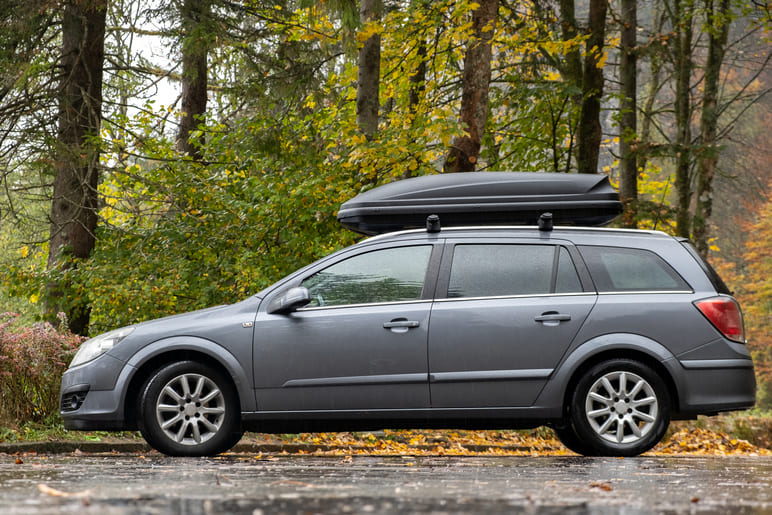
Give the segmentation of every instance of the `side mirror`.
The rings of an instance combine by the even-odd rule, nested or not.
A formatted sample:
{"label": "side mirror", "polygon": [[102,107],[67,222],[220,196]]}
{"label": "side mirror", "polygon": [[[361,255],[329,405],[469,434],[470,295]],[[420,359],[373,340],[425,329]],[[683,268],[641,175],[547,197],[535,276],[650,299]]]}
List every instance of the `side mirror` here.
{"label": "side mirror", "polygon": [[271,300],[267,309],[267,314],[288,314],[306,305],[311,301],[308,289],[304,287],[293,287]]}

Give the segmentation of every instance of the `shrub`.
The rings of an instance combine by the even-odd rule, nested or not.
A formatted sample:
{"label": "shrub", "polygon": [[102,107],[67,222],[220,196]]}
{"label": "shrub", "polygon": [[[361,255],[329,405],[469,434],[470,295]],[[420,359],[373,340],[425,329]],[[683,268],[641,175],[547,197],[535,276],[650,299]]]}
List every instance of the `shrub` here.
{"label": "shrub", "polygon": [[61,377],[75,351],[83,339],[70,333],[62,316],[60,316],[64,330],[57,330],[49,323],[37,323],[30,326],[15,327],[19,315],[14,313],[1,313],[0,318],[0,421],[14,423],[42,421],[58,412],[59,392]]}

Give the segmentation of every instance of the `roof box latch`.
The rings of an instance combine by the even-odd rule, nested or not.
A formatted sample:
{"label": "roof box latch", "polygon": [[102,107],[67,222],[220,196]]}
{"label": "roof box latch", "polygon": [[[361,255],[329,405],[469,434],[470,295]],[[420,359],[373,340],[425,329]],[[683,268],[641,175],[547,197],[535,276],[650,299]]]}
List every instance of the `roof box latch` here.
{"label": "roof box latch", "polygon": [[432,233],[436,233],[441,231],[441,225],[439,216],[435,214],[427,216],[426,223],[426,228],[427,232]]}
{"label": "roof box latch", "polygon": [[545,212],[540,215],[538,222],[538,227],[540,231],[548,232],[553,230],[553,217],[551,212]]}

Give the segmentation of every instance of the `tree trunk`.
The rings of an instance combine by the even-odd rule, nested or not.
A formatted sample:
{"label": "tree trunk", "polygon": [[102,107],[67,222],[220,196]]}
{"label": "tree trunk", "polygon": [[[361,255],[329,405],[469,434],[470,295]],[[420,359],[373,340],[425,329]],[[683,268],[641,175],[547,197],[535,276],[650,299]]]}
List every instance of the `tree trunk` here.
{"label": "tree trunk", "polygon": [[[419,39],[417,43],[417,55],[418,63],[414,73],[409,76],[409,87],[408,106],[411,117],[411,124],[415,124],[415,119],[417,115],[419,106],[425,94],[426,86],[427,64],[426,58],[427,56],[427,45],[423,35],[419,34]],[[413,175],[410,168],[406,168],[402,176],[403,179],[409,178]],[[412,158],[417,160],[420,165],[420,157],[416,156]]]}
{"label": "tree trunk", "polygon": [[181,11],[183,35],[182,50],[182,110],[177,139],[177,150],[200,162],[203,158],[201,147],[202,141],[190,136],[195,131],[207,110],[208,76],[207,57],[210,46],[210,40],[205,26],[210,14],[210,0],[184,0]]}
{"label": "tree trunk", "polygon": [[624,208],[622,227],[637,228],[637,193],[638,187],[637,142],[637,57],[636,53],[637,15],[637,0],[621,0],[621,48],[620,77],[622,97],[620,103],[620,160],[621,164],[620,183],[620,195]]}
{"label": "tree trunk", "polygon": [[584,65],[582,90],[583,94],[578,133],[578,173],[597,173],[599,152],[602,136],[602,129],[600,121],[600,110],[604,84],[603,71],[599,66],[603,53],[605,33],[605,23],[607,7],[607,0],[590,0],[588,35]]}
{"label": "tree trunk", "polygon": [[482,138],[488,118],[488,93],[491,75],[492,43],[498,11],[498,0],[479,0],[479,6],[473,13],[473,23],[474,37],[468,42],[464,61],[463,86],[460,114],[460,120],[466,129],[466,134],[454,139],[444,165],[444,172],[457,172],[474,171],[480,152]]}
{"label": "tree trunk", "polygon": [[[97,221],[100,147],[99,140],[101,117],[106,0],[76,1],[65,2],[62,13],[62,38],[61,79],[59,91],[58,133],[50,219],[50,233],[48,263],[48,269],[64,271],[77,267],[77,261],[88,258],[95,245],[95,232]],[[54,280],[47,285],[46,311],[51,319],[60,311],[67,315],[71,330],[82,335],[87,332],[89,317],[88,301],[72,291],[71,286],[63,279]]]}
{"label": "tree trunk", "polygon": [[[368,140],[372,140],[376,135],[378,128],[379,105],[380,64],[381,58],[380,49],[381,39],[379,33],[375,33],[364,41],[358,53],[357,94],[356,104],[357,114],[357,123],[360,130]],[[381,19],[382,5],[382,0],[362,0],[360,7],[360,21],[363,25],[373,22],[377,22]]]}
{"label": "tree trunk", "polygon": [[709,249],[709,222],[712,212],[713,183],[719,152],[717,146],[717,131],[719,114],[717,109],[720,73],[730,25],[729,15],[730,5],[729,0],[719,0],[715,6],[713,0],[705,0],[705,7],[708,19],[707,23],[710,30],[708,36],[708,54],[704,73],[703,102],[700,128],[701,136],[701,147],[698,162],[698,179],[696,195],[696,207],[692,230],[692,237],[696,248],[701,255],[707,256]]}
{"label": "tree trunk", "polygon": [[693,13],[679,0],[674,0],[673,5],[673,11],[676,17],[673,21],[676,47],[675,63],[676,85],[675,111],[676,131],[676,177],[675,181],[677,193],[676,222],[676,231],[679,236],[688,238],[690,234],[690,221],[691,185],[690,173],[691,155],[691,121],[690,80],[693,65],[691,51],[693,35]]}
{"label": "tree trunk", "polygon": [[[577,89],[581,90],[583,79],[583,73],[580,50],[578,46],[573,46],[571,51],[566,54],[565,61],[560,71],[564,78],[575,85]],[[577,27],[575,12],[574,0],[560,0],[561,34],[563,41],[568,41],[575,40],[579,35],[579,31]],[[579,94],[572,97],[577,107],[581,107],[581,95]]]}

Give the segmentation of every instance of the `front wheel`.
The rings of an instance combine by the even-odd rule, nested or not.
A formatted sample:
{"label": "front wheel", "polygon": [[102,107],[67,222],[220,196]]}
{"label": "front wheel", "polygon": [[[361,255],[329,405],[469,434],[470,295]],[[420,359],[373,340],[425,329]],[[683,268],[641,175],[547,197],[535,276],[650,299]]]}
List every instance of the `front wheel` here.
{"label": "front wheel", "polygon": [[649,450],[661,440],[669,424],[670,416],[670,398],[663,380],[653,369],[638,361],[626,359],[615,359],[600,363],[591,368],[578,382],[571,400],[569,416],[577,439],[586,454],[609,456],[635,456]]}
{"label": "front wheel", "polygon": [[230,380],[217,370],[195,361],[184,361],[165,366],[156,372],[146,383],[140,401],[140,431],[151,446],[165,454],[175,456],[204,456],[218,454],[227,450],[237,443],[242,434],[239,425],[239,407],[235,390]]}

